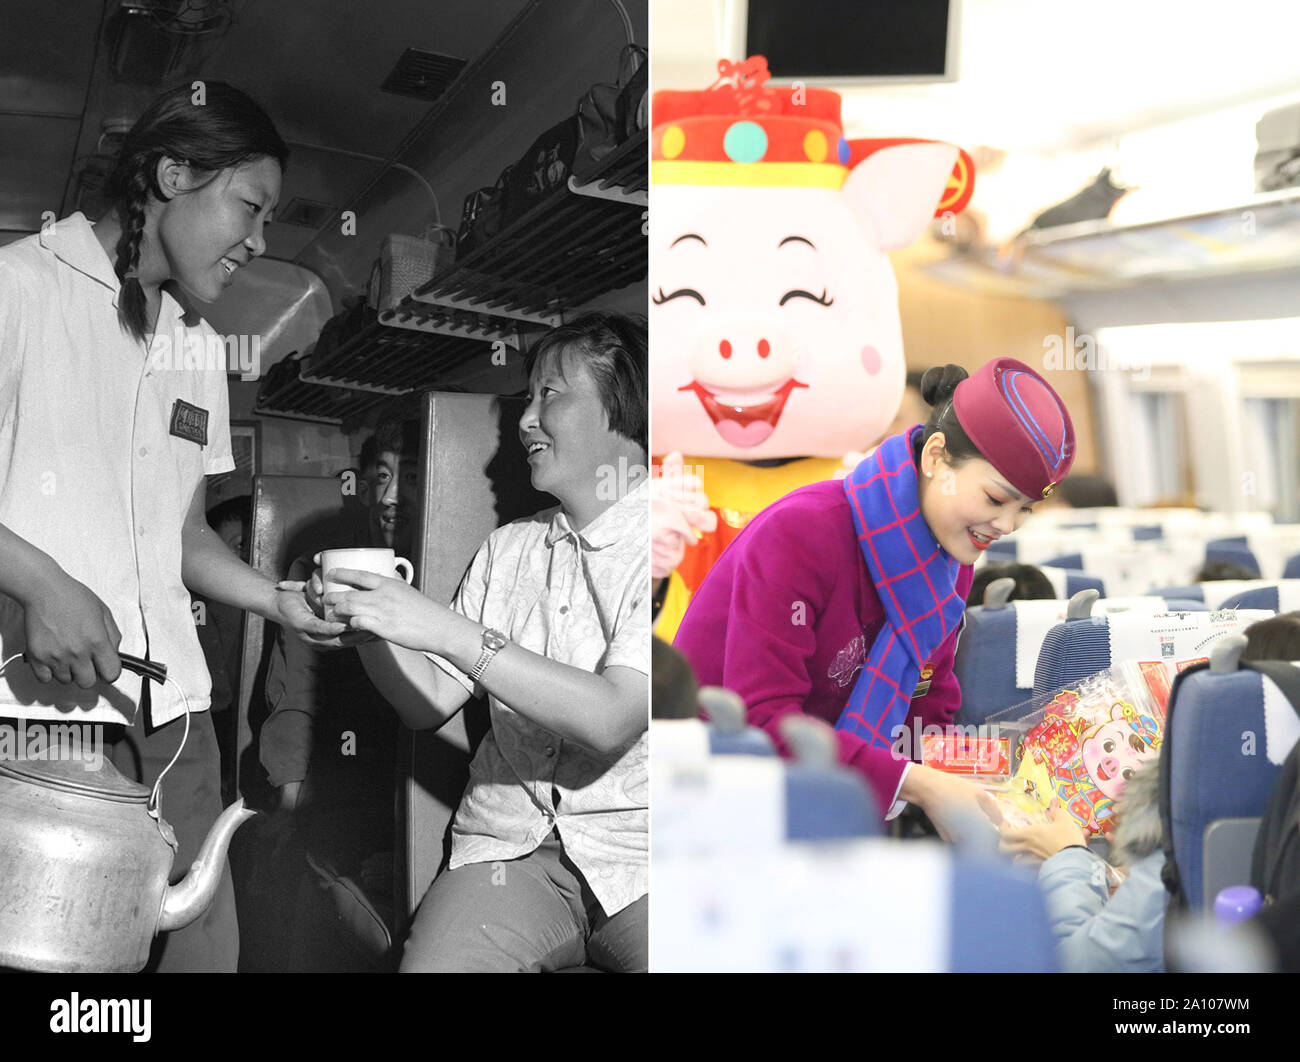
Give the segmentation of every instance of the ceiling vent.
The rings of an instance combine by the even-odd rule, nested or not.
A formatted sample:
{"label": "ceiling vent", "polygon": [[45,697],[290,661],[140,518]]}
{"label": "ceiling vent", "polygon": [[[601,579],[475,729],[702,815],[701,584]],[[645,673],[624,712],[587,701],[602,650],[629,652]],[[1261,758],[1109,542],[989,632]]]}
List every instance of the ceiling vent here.
{"label": "ceiling vent", "polygon": [[466,60],[408,47],[382,85],[381,91],[411,97],[431,102],[439,98],[457,77],[466,64]]}
{"label": "ceiling vent", "polygon": [[337,208],[329,204],[310,200],[296,196],[285,208],[276,212],[275,222],[299,226],[318,231],[339,214]]}

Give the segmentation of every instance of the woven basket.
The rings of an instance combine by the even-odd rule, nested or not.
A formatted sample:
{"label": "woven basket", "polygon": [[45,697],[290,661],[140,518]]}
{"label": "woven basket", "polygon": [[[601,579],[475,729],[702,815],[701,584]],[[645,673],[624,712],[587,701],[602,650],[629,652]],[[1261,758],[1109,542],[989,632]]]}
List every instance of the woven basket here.
{"label": "woven basket", "polygon": [[372,270],[368,301],[372,307],[381,313],[395,308],[409,295],[432,278],[440,262],[449,262],[454,256],[454,232],[437,225],[435,230],[442,239],[395,234],[389,235],[382,243],[380,256]]}

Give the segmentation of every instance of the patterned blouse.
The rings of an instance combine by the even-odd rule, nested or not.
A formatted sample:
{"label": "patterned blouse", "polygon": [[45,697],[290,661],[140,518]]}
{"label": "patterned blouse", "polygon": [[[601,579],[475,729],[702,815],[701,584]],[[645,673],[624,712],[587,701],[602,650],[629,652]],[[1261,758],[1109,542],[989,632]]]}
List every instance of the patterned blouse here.
{"label": "patterned blouse", "polygon": [[[599,755],[536,724],[491,695],[491,726],[471,765],[470,782],[455,819],[450,867],[519,857],[534,851],[554,828],[608,917],[648,893],[648,818],[647,735],[644,729],[631,743],[610,754]],[[515,644],[555,661],[595,673],[617,665],[650,674],[650,578],[648,562],[648,485],[645,481],[578,532],[557,506],[495,530],[476,554],[451,606],[458,613],[504,633]],[[436,665],[472,691],[469,677],[435,654],[426,654]]]}

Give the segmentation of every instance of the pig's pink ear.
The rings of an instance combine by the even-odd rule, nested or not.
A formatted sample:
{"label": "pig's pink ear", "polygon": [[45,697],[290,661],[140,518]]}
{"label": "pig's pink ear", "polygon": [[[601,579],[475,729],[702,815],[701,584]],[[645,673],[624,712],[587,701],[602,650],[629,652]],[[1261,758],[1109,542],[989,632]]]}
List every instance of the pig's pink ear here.
{"label": "pig's pink ear", "polygon": [[879,249],[886,251],[906,246],[922,235],[941,200],[958,156],[957,147],[942,143],[912,143],[886,147],[876,151],[851,170],[843,186],[843,192],[852,210],[866,229],[877,237]]}

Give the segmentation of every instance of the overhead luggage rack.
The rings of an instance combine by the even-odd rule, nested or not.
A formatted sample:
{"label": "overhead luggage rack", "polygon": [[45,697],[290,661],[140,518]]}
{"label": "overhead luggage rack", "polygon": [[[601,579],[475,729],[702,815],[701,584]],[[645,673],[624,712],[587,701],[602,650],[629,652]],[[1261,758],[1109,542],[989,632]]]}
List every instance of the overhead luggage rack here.
{"label": "overhead luggage rack", "polygon": [[387,401],[387,396],[333,386],[326,386],[301,380],[301,357],[291,356],[275,366],[260,386],[254,409],[256,414],[322,423],[341,424]]}
{"label": "overhead luggage rack", "polygon": [[415,291],[397,309],[417,312],[421,303],[447,308],[467,309],[508,322],[557,325],[566,309],[643,278],[646,272],[646,247],[642,231],[644,203],[632,198],[611,198],[612,192],[644,193],[648,182],[646,132],[639,133],[615,151],[574,191],[572,180],[519,217],[489,241]]}
{"label": "overhead luggage rack", "polygon": [[571,176],[568,183],[570,190],[580,195],[626,203],[644,207],[648,206],[648,185],[649,177],[645,153],[647,134],[643,131],[631,138],[604,161],[598,171],[583,181]]}
{"label": "overhead luggage rack", "polygon": [[301,379],[306,382],[388,395],[398,395],[430,389],[455,390],[469,377],[481,371],[483,361],[492,356],[492,346],[481,340],[391,327],[376,320],[365,324],[345,341],[329,350],[315,353],[302,364]]}
{"label": "overhead luggage rack", "polygon": [[1119,224],[1103,219],[1028,231],[1014,240],[1011,251],[984,246],[922,265],[924,273],[950,285],[981,293],[1056,298],[1071,294],[1128,288],[1137,283],[1168,283],[1217,276],[1293,268],[1300,255],[1300,188],[1257,194],[1252,199],[1229,206],[1160,219]]}
{"label": "overhead luggage rack", "polygon": [[[641,132],[610,154],[584,182],[562,186],[478,248],[440,272],[393,307],[379,312],[361,303],[332,320],[311,355],[296,362],[293,380],[267,378],[258,397],[257,412],[338,422],[388,397],[428,390],[459,390],[479,374],[501,344],[522,350],[530,333],[562,323],[566,310],[645,277],[647,265],[643,206],[648,180],[646,132]],[[350,391],[375,396],[367,401],[340,399]]]}

